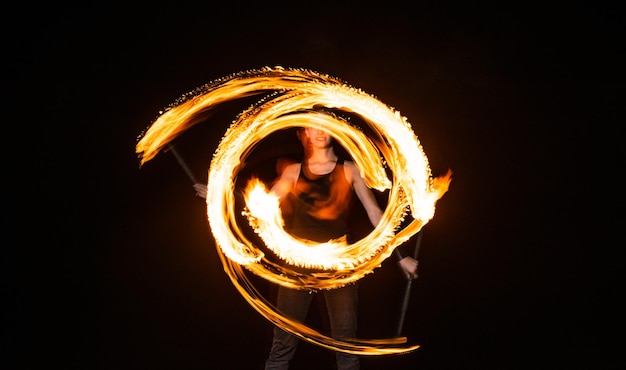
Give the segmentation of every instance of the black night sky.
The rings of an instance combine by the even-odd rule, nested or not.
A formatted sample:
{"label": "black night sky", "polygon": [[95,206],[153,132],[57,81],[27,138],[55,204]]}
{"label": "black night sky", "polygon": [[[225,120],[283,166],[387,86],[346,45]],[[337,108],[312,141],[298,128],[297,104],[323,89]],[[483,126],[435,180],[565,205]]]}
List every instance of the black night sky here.
{"label": "black night sky", "polygon": [[[434,219],[425,227],[419,256],[421,276],[414,282],[403,332],[410,342],[422,345],[417,351],[401,356],[362,357],[362,369],[618,369],[616,337],[617,299],[617,244],[610,235],[624,217],[616,214],[624,203],[616,173],[623,167],[612,128],[624,122],[617,120],[618,90],[623,90],[616,68],[623,65],[623,22],[617,9],[608,2],[571,1],[560,5],[544,3],[476,2],[455,3],[429,2],[340,5],[330,2],[196,5],[178,2],[131,9],[130,5],[54,6],[18,11],[15,28],[5,28],[5,153],[9,232],[1,261],[4,319],[1,346],[6,369],[42,368],[111,370],[164,369],[261,369],[271,341],[271,325],[245,302],[223,272],[207,222],[205,201],[195,196],[189,179],[172,154],[164,151],[141,168],[135,150],[137,139],[164,107],[197,87],[233,73],[270,66],[308,69],[336,77],[373,95],[406,116],[420,140],[435,176],[454,171],[450,191],[439,201]],[[364,338],[387,338],[395,333],[405,282],[392,262],[388,261],[361,281],[360,330]],[[212,155],[230,122],[251,102],[226,107],[176,140],[176,146],[196,176],[204,182]],[[292,369],[331,369],[333,360],[328,350],[301,342]],[[311,323],[325,325],[315,304],[311,308]],[[260,291],[272,291],[267,281],[258,281]]]}

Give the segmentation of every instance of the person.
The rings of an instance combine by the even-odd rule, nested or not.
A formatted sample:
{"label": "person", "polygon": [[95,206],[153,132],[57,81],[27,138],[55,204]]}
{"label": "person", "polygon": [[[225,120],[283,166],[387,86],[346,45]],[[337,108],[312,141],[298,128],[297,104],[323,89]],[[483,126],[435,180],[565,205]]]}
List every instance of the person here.
{"label": "person", "polygon": [[[372,191],[367,186],[354,162],[339,157],[334,150],[333,139],[329,132],[322,127],[307,127],[298,129],[297,135],[304,149],[304,155],[301,161],[277,164],[278,177],[272,185],[271,189],[279,198],[285,224],[286,231],[297,237],[320,243],[343,237],[349,238],[348,220],[350,205],[354,194],[361,203],[371,224],[375,227],[380,221],[383,213]],[[342,287],[320,291],[324,296],[330,327],[331,336],[335,339],[357,338],[357,309],[358,299],[357,282]],[[271,347],[265,363],[265,370],[287,370],[295,354],[299,338],[274,325]],[[279,286],[277,291],[276,306],[281,312],[293,319],[304,322],[314,295],[309,290],[300,290]],[[399,247],[394,253],[403,272],[410,280],[417,277],[418,261],[402,253]],[[335,357],[337,370],[359,370],[360,362],[358,355],[337,351]],[[194,187],[198,196],[206,196],[206,187],[197,183]]]}

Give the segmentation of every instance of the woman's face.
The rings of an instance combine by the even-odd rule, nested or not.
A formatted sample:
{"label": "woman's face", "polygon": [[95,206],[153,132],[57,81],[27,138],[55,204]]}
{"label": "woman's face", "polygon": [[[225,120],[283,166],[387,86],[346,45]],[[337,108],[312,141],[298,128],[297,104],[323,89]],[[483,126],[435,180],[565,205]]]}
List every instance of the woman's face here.
{"label": "woman's face", "polygon": [[[332,141],[332,137],[330,136],[329,132],[321,128],[314,128],[308,127],[304,129],[304,135],[303,139],[310,143],[313,147],[318,148],[326,148],[330,146]],[[302,143],[306,145],[305,141]]]}

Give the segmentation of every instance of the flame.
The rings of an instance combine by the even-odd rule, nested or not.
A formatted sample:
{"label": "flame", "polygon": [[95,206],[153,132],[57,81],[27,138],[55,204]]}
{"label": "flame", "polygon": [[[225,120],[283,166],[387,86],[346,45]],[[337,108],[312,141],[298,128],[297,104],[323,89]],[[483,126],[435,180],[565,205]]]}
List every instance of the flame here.
{"label": "flame", "polygon": [[[227,130],[213,156],[208,173],[207,216],[223,266],[232,283],[249,303],[269,321],[309,342],[335,350],[364,355],[403,353],[417,349],[418,345],[403,345],[407,338],[336,340],[328,337],[305,325],[280,315],[272,304],[265,300],[247,278],[245,269],[271,282],[292,288],[314,290],[331,289],[355,282],[373,271],[400,245],[418,232],[434,216],[436,203],[450,187],[451,173],[433,179],[428,161],[419,141],[405,117],[374,97],[335,78],[307,70],[266,67],[262,69],[237,73],[206,85],[184,96],[164,111],[143,135],[135,147],[142,165],[153,158],[173,139],[198,122],[198,115],[225,101],[264,93],[264,98],[240,114]],[[241,166],[254,146],[274,131],[295,127],[316,127],[322,124],[351,155],[369,187],[381,191],[389,190],[389,200],[381,221],[370,234],[352,244],[342,240],[316,243],[296,238],[285,231],[278,198],[268,190],[260,180],[252,179],[244,191],[245,207],[244,215],[267,247],[290,264],[285,265],[274,262],[246,236],[236,220],[234,180]],[[368,136],[339,116],[313,109],[321,106],[358,115],[370,126],[374,135]],[[409,211],[414,219],[405,227],[398,229]],[[303,273],[289,265],[316,269],[315,273]],[[385,165],[391,169],[391,180],[386,176]]]}

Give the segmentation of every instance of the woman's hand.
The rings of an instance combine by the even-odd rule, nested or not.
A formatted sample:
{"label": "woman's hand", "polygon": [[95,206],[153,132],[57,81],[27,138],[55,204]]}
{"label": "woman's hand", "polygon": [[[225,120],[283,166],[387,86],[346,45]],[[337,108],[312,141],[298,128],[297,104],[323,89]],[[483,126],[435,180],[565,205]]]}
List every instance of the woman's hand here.
{"label": "woman's hand", "polygon": [[413,279],[417,279],[418,275],[417,273],[418,265],[419,262],[415,259],[409,256],[406,256],[398,262],[400,265],[407,278],[413,280]]}
{"label": "woman's hand", "polygon": [[196,196],[206,199],[207,193],[207,186],[206,184],[196,183],[192,185],[196,191]]}

